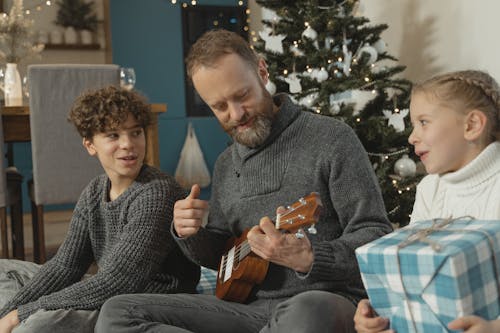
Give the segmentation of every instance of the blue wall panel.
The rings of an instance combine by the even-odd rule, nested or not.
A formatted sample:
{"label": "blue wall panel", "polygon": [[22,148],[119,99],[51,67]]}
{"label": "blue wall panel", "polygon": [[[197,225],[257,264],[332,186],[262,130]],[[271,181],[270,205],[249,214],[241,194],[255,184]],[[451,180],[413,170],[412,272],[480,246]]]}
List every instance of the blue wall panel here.
{"label": "blue wall panel", "polygon": [[[113,58],[113,62],[125,67],[135,67],[137,78],[136,88],[147,96],[152,103],[167,103],[167,113],[159,116],[160,167],[163,171],[174,174],[187,131],[187,122],[192,121],[199,142],[209,169],[212,173],[216,158],[227,146],[229,138],[221,129],[215,117],[197,118],[187,118],[186,113],[185,93],[184,82],[185,78],[182,39],[181,5],[172,5],[170,0],[150,0],[146,1],[128,0],[110,0]],[[235,5],[238,1],[231,0],[213,1],[197,1],[205,5]],[[205,189],[202,194],[205,198],[209,196],[209,189]]]}

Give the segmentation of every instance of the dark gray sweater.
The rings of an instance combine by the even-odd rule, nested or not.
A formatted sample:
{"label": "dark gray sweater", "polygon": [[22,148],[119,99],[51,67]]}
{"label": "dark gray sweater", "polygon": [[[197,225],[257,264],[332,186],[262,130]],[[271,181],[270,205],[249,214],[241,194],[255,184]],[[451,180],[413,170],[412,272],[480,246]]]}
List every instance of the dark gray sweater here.
{"label": "dark gray sweater", "polygon": [[271,263],[265,280],[258,288],[255,297],[260,298],[289,297],[301,292],[314,289],[330,291],[343,295],[356,302],[365,295],[354,251],[358,247],[393,230],[387,218],[379,186],[365,150],[351,128],[341,122],[331,118],[301,111],[286,95],[276,95],[275,102],[281,108],[273,125],[271,135],[261,147],[250,149],[236,143],[227,148],[218,159],[214,170],[209,220],[207,227],[191,237],[177,240],[187,255],[200,264],[216,269],[228,238],[232,236],[239,236],[243,230],[258,224],[261,217],[268,216],[274,219],[277,206],[285,206],[314,191],[319,193],[324,207],[323,212],[317,225],[317,235],[308,235],[312,244],[314,260],[311,270],[306,274],[300,274],[288,268]]}
{"label": "dark gray sweater", "polygon": [[[93,310],[98,309],[109,298],[115,295],[129,293],[160,293],[195,292],[195,287],[199,279],[199,267],[190,262],[182,253],[173,239],[169,231],[175,201],[184,197],[185,193],[171,176],[166,175],[151,167],[144,166],[137,178],[126,191],[113,201],[109,201],[108,197],[110,184],[106,175],[102,175],[93,180],[83,192],[74,210],[68,233],[63,243],[54,257],[41,267],[40,271],[32,278],[0,312],[0,318],[13,309],[18,309],[19,320],[23,320],[39,309],[51,310],[60,309],[76,309]],[[98,263],[98,272],[90,278],[80,281],[91,264],[94,260]]]}

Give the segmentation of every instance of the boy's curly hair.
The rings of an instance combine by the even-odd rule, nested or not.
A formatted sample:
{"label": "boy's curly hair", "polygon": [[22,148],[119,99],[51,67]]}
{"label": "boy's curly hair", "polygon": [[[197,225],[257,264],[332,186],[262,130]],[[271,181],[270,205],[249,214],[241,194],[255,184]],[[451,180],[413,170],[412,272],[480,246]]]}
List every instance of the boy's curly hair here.
{"label": "boy's curly hair", "polygon": [[80,135],[84,138],[91,139],[94,135],[118,128],[127,118],[129,114],[133,115],[142,128],[144,129],[152,123],[152,119],[151,108],[145,97],[134,91],[129,91],[116,86],[108,86],[100,89],[88,91],[79,96],[75,101],[68,115],[68,120],[73,123]]}

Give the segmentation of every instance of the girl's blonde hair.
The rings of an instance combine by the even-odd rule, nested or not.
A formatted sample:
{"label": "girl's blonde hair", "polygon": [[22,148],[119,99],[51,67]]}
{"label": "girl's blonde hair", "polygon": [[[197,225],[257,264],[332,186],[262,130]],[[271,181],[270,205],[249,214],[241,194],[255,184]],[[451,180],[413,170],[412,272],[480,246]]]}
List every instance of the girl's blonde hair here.
{"label": "girl's blonde hair", "polygon": [[436,76],[419,84],[413,86],[412,94],[422,92],[436,98],[437,100],[462,112],[466,112],[476,109],[482,112],[486,115],[488,120],[486,130],[486,135],[489,142],[500,141],[500,91],[498,83],[488,74],[482,71],[472,70],[461,71],[453,72]]}

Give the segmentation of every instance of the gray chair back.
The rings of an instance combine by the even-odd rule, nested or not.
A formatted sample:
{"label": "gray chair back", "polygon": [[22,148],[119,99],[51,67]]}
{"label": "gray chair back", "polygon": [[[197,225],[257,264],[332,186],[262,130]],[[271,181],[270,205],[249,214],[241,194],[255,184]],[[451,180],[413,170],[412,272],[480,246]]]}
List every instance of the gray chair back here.
{"label": "gray chair back", "polygon": [[75,203],[84,188],[92,178],[104,172],[97,159],[88,155],[82,144],[82,140],[73,125],[67,121],[67,116],[75,99],[82,93],[88,90],[102,87],[112,84],[119,85],[119,65],[85,65],[59,64],[57,65],[32,65],[28,67],[28,71],[31,137],[33,169],[34,193],[34,201],[38,205]]}
{"label": "gray chair back", "polygon": [[0,208],[6,206],[7,204],[7,191],[6,172],[4,163],[5,163],[4,139],[3,134],[3,125],[0,117]]}
{"label": "gray chair back", "polygon": [[7,190],[6,173],[4,163],[4,158],[5,154],[4,149],[3,126],[0,117],[0,229],[1,255],[2,257],[7,258],[8,256],[8,242],[6,214],[7,196]]}

